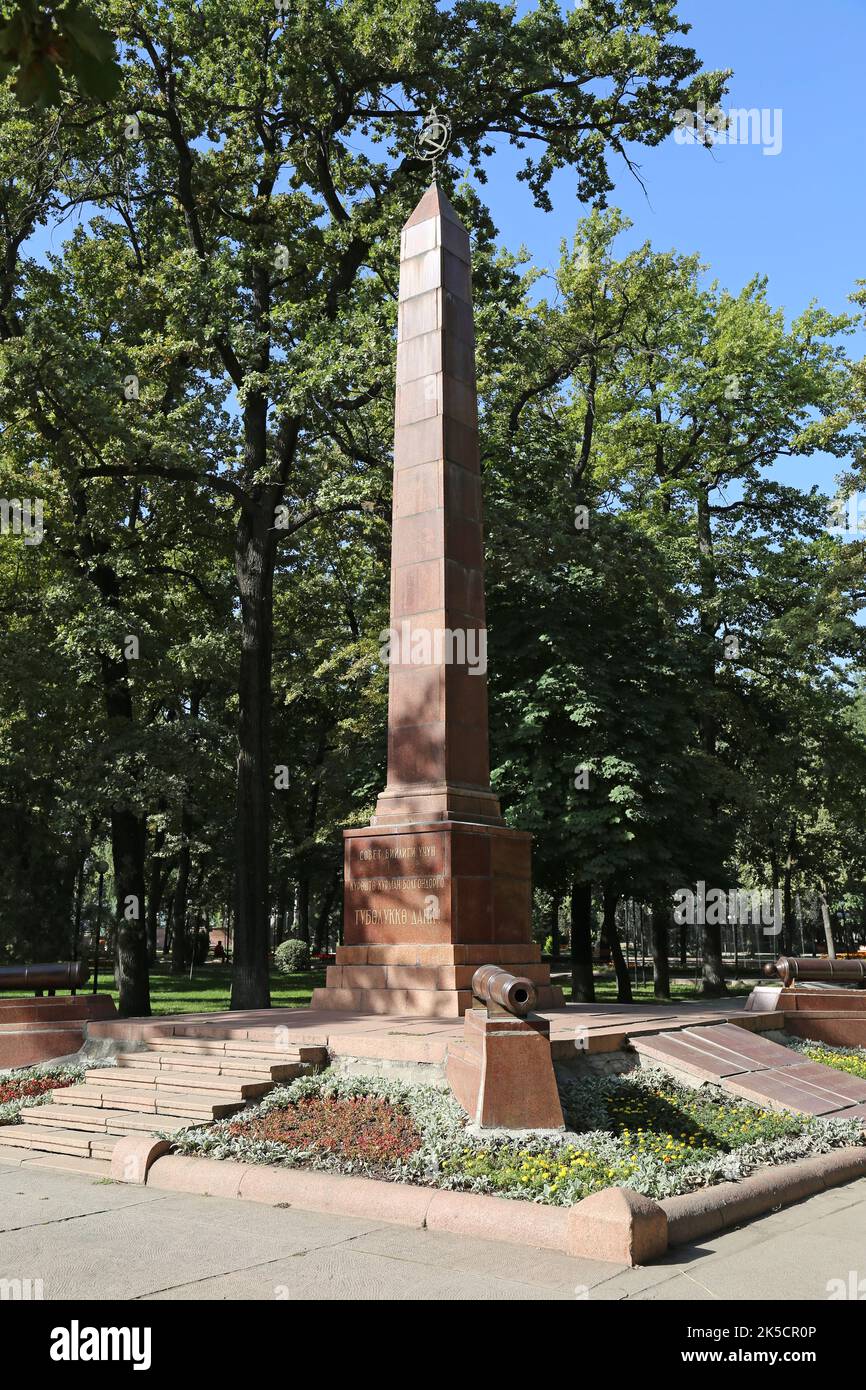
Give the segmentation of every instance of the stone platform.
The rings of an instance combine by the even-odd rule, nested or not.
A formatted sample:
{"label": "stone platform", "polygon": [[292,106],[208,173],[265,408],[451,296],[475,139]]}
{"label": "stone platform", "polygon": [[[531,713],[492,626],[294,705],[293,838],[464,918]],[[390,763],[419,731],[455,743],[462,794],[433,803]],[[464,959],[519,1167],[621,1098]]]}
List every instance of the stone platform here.
{"label": "stone platform", "polygon": [[77,1052],[84,1041],[84,1023],[89,1020],[116,1018],[115,1004],[108,994],[78,994],[73,996],[24,996],[0,997],[0,1068],[27,1066]]}
{"label": "stone platform", "polygon": [[[90,1022],[86,1031],[88,1049],[95,1050],[106,1045],[127,1048],[144,1047],[154,1040],[173,1038],[205,1039],[212,1038],[254,1041],[270,1048],[292,1050],[302,1046],[326,1046],[332,1059],[355,1059],[368,1063],[375,1074],[378,1063],[418,1065],[442,1072],[449,1045],[463,1039],[463,1019],[415,1018],[402,1015],[376,1015],[310,1008],[246,1011]],[[553,1061],[566,1064],[577,1056],[620,1052],[634,1037],[728,1021],[755,1032],[779,1027],[778,1013],[747,1012],[739,1000],[722,1008],[693,1005],[673,1006],[598,1004],[571,1004],[555,1008],[540,1008],[537,1012],[549,1022]]]}
{"label": "stone platform", "polygon": [[794,985],[784,988],[778,985],[761,984],[754,989],[747,1002],[746,1010],[764,1013],[769,1010],[778,1010],[780,1021],[778,1026],[794,1036],[843,1047],[866,1047],[866,990],[810,984]]}

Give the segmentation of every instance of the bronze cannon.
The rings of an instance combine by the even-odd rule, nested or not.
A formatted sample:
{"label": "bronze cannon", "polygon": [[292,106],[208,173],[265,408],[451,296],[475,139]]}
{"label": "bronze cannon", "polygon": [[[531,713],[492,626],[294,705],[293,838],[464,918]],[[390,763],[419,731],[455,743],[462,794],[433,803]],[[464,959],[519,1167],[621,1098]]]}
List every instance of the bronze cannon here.
{"label": "bronze cannon", "polygon": [[840,959],[782,956],[774,963],[768,963],[764,968],[764,975],[769,978],[779,977],[786,988],[798,981],[806,983],[866,984],[866,959]]}
{"label": "bronze cannon", "polygon": [[535,984],[527,978],[515,976],[495,965],[483,965],[476,970],[472,978],[472,992],[475,999],[488,1006],[492,1005],[518,1017],[525,1017],[537,1004],[538,994]]}
{"label": "bronze cannon", "polygon": [[76,988],[84,984],[89,976],[89,969],[84,961],[71,962],[0,966],[0,991],[11,990],[33,989],[35,996],[41,996],[45,990],[52,997],[57,989],[69,989],[74,993]]}
{"label": "bronze cannon", "polygon": [[464,1013],[464,1036],[450,1043],[446,1059],[446,1077],[459,1103],[475,1123],[483,1128],[530,1129],[563,1129],[564,1120],[553,1066],[549,1019],[532,1012],[538,998],[537,986],[530,979],[514,975],[490,963],[475,970],[472,979],[473,1006]]}

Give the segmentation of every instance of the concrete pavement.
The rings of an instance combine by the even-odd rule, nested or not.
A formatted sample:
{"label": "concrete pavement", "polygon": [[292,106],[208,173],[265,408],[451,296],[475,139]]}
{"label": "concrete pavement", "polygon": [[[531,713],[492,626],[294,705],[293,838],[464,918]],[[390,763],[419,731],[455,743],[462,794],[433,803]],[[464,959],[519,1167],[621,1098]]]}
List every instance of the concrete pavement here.
{"label": "concrete pavement", "polygon": [[374,1222],[220,1199],[163,1193],[32,1165],[0,1164],[0,1280],[41,1280],[44,1299],[335,1300],[501,1300],[564,1301],[603,1300],[828,1299],[828,1281],[863,1282],[862,1297],[866,1297],[866,1179],[822,1194],[741,1228],[681,1249],[649,1268],[631,1269],[498,1243],[478,1242]]}

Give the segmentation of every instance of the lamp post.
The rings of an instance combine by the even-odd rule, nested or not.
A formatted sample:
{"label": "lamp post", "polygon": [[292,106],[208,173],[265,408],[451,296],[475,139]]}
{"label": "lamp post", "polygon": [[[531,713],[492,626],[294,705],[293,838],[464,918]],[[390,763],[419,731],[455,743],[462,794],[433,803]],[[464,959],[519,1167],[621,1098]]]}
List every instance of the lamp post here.
{"label": "lamp post", "polygon": [[99,874],[98,901],[98,909],[93,960],[93,981],[92,992],[94,996],[98,991],[99,947],[100,943],[104,885],[104,876],[110,866],[103,860],[97,860],[93,866]]}

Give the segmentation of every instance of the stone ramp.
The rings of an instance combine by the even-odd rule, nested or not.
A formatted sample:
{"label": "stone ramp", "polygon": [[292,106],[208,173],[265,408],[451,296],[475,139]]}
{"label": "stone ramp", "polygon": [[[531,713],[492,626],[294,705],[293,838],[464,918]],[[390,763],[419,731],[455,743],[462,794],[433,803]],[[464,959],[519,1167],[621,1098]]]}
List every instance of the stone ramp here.
{"label": "stone ramp", "polygon": [[801,1054],[737,1026],[725,1022],[629,1038],[630,1046],[646,1061],[680,1073],[690,1080],[716,1083],[734,1095],[770,1109],[785,1109],[812,1115],[866,1119],[866,1081],[804,1058]]}

